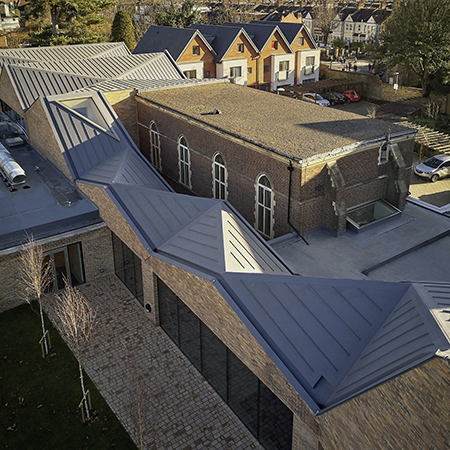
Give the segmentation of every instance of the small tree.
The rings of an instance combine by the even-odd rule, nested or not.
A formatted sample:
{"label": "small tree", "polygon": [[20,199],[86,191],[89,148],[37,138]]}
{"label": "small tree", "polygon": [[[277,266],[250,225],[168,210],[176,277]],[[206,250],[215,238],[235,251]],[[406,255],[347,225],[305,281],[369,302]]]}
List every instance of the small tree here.
{"label": "small tree", "polygon": [[90,407],[84,383],[83,368],[82,370],[83,359],[96,322],[97,309],[94,309],[84,298],[77,288],[70,286],[66,280],[65,289],[62,294],[58,296],[58,301],[56,307],[56,313],[61,322],[62,328],[62,332],[71,344],[78,362],[81,386],[83,396],[82,401],[83,402],[87,419],[90,419]]}
{"label": "small tree", "polygon": [[332,42],[332,44],[333,48],[338,49],[344,49],[345,47],[345,41],[342,39],[334,39]]}
{"label": "small tree", "polygon": [[45,257],[42,246],[37,244],[32,234],[26,234],[26,241],[22,246],[22,250],[19,257],[20,269],[20,279],[23,286],[24,300],[31,305],[31,301],[37,299],[38,303],[42,329],[43,357],[47,356],[49,352],[49,344],[48,333],[45,326],[42,301],[44,295],[50,287],[53,280],[53,275],[50,261],[45,261]]}
{"label": "small tree", "polygon": [[111,42],[124,42],[127,47],[132,51],[136,45],[135,35],[135,31],[132,20],[130,16],[127,12],[123,10],[119,10],[116,14],[113,21],[111,31]]}

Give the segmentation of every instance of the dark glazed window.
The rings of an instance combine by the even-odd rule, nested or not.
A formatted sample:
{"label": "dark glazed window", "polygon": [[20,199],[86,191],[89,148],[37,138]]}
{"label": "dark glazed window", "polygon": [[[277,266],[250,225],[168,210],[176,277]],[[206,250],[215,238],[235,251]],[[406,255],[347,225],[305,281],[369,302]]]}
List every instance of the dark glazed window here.
{"label": "dark glazed window", "polygon": [[143,306],[143,295],[142,269],[140,260],[113,232],[113,252],[114,256],[115,272],[118,277]]}
{"label": "dark glazed window", "polygon": [[267,450],[290,450],[292,446],[292,436],[293,414],[220,340],[171,290],[167,285],[158,278],[157,285],[161,327],[222,398]]}

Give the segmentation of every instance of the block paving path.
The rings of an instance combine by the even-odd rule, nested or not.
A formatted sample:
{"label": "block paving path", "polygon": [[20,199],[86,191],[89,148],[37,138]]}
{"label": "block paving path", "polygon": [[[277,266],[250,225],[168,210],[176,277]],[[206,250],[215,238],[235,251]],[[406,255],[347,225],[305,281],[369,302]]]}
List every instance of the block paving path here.
{"label": "block paving path", "polygon": [[[230,449],[235,450],[264,449],[206,381],[189,362],[161,328],[154,326],[138,302],[123,285],[119,279],[112,275],[80,287],[80,292],[94,307],[98,307],[96,331],[92,339],[86,356],[85,369],[88,374],[134,441],[138,446],[140,439],[136,387],[140,389],[143,419],[142,435],[145,449],[158,450]],[[54,309],[56,298],[52,297],[47,303],[46,312],[54,324],[60,327]]]}

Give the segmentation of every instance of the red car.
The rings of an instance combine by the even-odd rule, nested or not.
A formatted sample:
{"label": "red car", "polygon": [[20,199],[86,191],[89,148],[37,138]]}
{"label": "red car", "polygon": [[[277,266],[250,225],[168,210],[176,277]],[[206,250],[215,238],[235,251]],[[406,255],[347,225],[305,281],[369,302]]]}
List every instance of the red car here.
{"label": "red car", "polygon": [[341,92],[341,93],[345,98],[345,100],[349,103],[351,102],[355,102],[360,100],[360,97],[356,91],[352,90],[346,90]]}

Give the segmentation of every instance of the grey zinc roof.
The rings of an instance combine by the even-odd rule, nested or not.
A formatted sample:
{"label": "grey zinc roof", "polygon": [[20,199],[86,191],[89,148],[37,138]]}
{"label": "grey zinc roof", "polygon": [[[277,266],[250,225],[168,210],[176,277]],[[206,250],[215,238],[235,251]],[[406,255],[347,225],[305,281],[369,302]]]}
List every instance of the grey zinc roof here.
{"label": "grey zinc roof", "polygon": [[191,41],[198,35],[199,35],[209,49],[214,53],[208,42],[194,29],[186,29],[161,26],[150,26],[133,51],[133,54],[139,54],[155,52],[161,52],[168,51],[176,61],[180,58]]}
{"label": "grey zinc roof", "polygon": [[74,59],[34,61],[23,59],[14,59],[8,58],[0,59],[2,65],[7,64],[12,64],[44,70],[89,76],[91,77],[108,79],[111,78],[122,78],[161,79],[184,78],[174,62],[169,56],[163,53],[151,53],[153,54],[131,55],[121,55],[114,57],[99,57],[95,58],[78,60]]}
{"label": "grey zinc roof", "polygon": [[[382,138],[390,128],[393,137],[398,133],[406,134],[412,131],[404,127],[331,108],[320,108],[316,105],[304,101],[287,98],[229,83],[215,85],[202,85],[184,89],[159,90],[142,94],[142,96],[159,105],[181,113],[195,120],[224,132],[288,156],[303,159],[316,158],[330,155],[335,150],[359,145],[363,142]],[[220,115],[205,115],[216,108],[222,111]],[[277,118],[268,126],[267,117]]]}
{"label": "grey zinc roof", "polygon": [[10,153],[26,173],[28,189],[24,189],[22,185],[17,186],[17,190],[11,193],[1,181],[0,184],[0,251],[20,244],[24,239],[25,232],[32,233],[37,240],[91,225],[102,223],[96,206],[78,191],[76,187],[47,160],[43,159],[38,153],[26,145],[21,147],[10,149]]}
{"label": "grey zinc roof", "polygon": [[253,274],[225,274],[224,278],[234,294],[232,305],[263,347],[273,358],[287,378],[300,393],[314,412],[318,414],[342,402],[432,358],[440,347],[449,348],[449,343],[442,334],[413,287],[409,284],[277,276],[257,276]]}
{"label": "grey zinc roof", "polygon": [[54,95],[68,93],[99,82],[99,79],[80,75],[76,75],[37,69],[13,65],[8,65],[4,67],[8,73],[14,86],[24,110],[28,109],[37,98],[50,95]]}
{"label": "grey zinc roof", "polygon": [[123,42],[118,43],[109,43],[87,44],[57,46],[41,47],[26,47],[18,49],[0,49],[0,57],[20,58],[38,61],[53,61],[70,59],[72,60],[77,59],[81,60],[98,57],[112,57],[130,55],[130,51]]}
{"label": "grey zinc roof", "polygon": [[85,88],[80,89],[79,92],[96,91],[100,91],[105,92],[119,90],[135,89],[139,92],[145,92],[153,90],[173,88],[188,87],[206,84],[215,84],[224,82],[228,82],[228,80],[224,80],[211,78],[209,79],[181,79],[159,80],[146,80],[132,79],[110,80],[101,81],[98,83]]}

